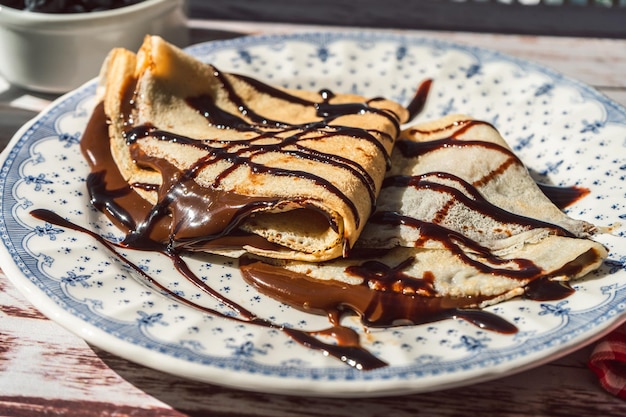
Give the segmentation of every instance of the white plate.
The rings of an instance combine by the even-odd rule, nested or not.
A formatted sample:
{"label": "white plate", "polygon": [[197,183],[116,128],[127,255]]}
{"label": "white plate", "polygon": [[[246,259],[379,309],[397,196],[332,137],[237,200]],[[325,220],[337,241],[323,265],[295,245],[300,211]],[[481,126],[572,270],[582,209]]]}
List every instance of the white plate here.
{"label": "white plate", "polygon": [[[91,343],[130,360],[177,375],[238,388],[278,393],[335,396],[372,396],[437,390],[502,376],[550,361],[598,338],[621,322],[626,306],[626,245],[623,228],[617,227],[613,235],[597,236],[610,249],[610,258],[598,272],[577,283],[575,294],[561,301],[543,302],[516,299],[488,309],[519,326],[515,336],[486,331],[462,321],[448,320],[422,326],[373,330],[361,337],[366,348],[390,364],[386,367],[364,373],[295,343],[280,332],[209,316],[156,292],[88,235],[41,222],[28,214],[34,208],[47,208],[110,239],[120,238],[119,232],[89,205],[85,184],[88,168],[79,151],[79,139],[94,104],[94,81],[63,97],[17,133],[3,157],[0,184],[1,201],[2,269],[40,310]],[[625,217],[626,111],[592,89],[542,67],[486,50],[430,39],[374,33],[319,33],[282,36],[252,37],[196,45],[188,51],[223,70],[248,74],[268,82],[290,87],[385,96],[408,104],[418,84],[427,77],[435,81],[420,121],[459,111],[494,123],[538,178],[559,185],[582,185],[590,188],[592,193],[569,209],[572,216],[603,225],[616,224]],[[189,258],[192,268],[212,287],[265,318],[297,328],[320,329],[328,326],[326,318],[303,314],[259,294],[242,282],[234,262],[218,257]],[[152,253],[129,251],[127,256],[170,289],[198,303],[229,311],[185,281],[172,267],[170,261]]]}

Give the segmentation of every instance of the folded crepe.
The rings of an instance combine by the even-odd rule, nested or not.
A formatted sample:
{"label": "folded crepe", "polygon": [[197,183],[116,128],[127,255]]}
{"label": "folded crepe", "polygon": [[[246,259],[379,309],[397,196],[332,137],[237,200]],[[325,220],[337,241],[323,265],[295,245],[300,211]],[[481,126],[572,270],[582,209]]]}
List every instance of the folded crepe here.
{"label": "folded crepe", "polygon": [[[538,299],[542,288],[551,288],[551,283],[580,278],[598,267],[608,254],[602,245],[590,239],[597,229],[590,223],[570,218],[546,197],[494,127],[465,116],[452,116],[399,131],[409,114],[401,105],[381,98],[369,99],[353,95],[288,90],[264,84],[248,77],[226,73],[195,59],[157,37],[148,37],[138,53],[114,49],[103,67],[99,92],[109,124],[110,155],[121,179],[143,202],[128,204],[121,199],[105,206],[110,213],[131,212],[135,205],[143,207],[133,221],[120,222],[128,228],[127,244],[136,247],[151,247],[144,242],[157,242],[170,248],[242,256],[239,265],[245,279],[261,291],[298,308],[329,315],[333,320],[345,309],[357,312],[366,324],[383,326],[423,322],[459,308],[482,307],[533,291]],[[109,186],[110,195],[128,193]]]}
{"label": "folded crepe", "polygon": [[547,198],[493,126],[464,116],[455,115],[406,129],[397,141],[392,156],[392,165],[383,184],[376,210],[368,221],[350,257],[313,265],[294,261],[278,262],[248,258],[243,261],[244,278],[264,292],[297,307],[330,315],[346,309],[356,311],[366,323],[385,326],[401,323],[422,323],[448,309],[483,307],[533,291],[533,298],[553,298],[554,284],[581,277],[600,266],[607,253],[605,247],[589,238],[598,230],[587,222],[570,218]]}
{"label": "folded crepe", "polygon": [[[121,175],[133,190],[153,207],[129,233],[135,244],[142,239],[161,241],[170,247],[240,256],[244,251],[268,257],[309,261],[322,261],[342,256],[354,245],[372,211],[389,163],[389,156],[401,125],[408,116],[407,110],[395,102],[380,98],[369,99],[355,95],[293,90],[270,86],[248,77],[223,72],[211,65],[201,62],[158,37],[148,36],[137,54],[120,48],[112,51],[103,66],[99,92],[109,124],[112,157]],[[167,224],[159,229],[156,223]]]}

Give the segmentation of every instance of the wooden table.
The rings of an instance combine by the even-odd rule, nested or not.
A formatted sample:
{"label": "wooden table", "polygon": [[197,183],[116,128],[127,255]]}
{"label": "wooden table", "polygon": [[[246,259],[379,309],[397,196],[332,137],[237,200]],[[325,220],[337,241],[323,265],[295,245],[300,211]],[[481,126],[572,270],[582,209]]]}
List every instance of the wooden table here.
{"label": "wooden table", "polygon": [[[396,417],[421,415],[436,416],[481,415],[516,416],[626,416],[626,403],[605,392],[586,365],[593,345],[585,347],[556,361],[522,373],[487,382],[451,390],[409,396],[354,400],[294,397],[246,392],[195,382],[142,367],[89,345],[37,311],[4,275],[0,273],[0,416],[66,415],[71,416],[274,416],[375,416],[386,415]],[[622,105],[626,105],[626,40],[615,39],[581,38],[414,31],[418,34],[437,37],[499,50],[518,57],[537,61],[595,87]],[[308,26],[257,24],[233,21],[192,21],[192,41],[198,41],[230,37],[241,34],[319,30],[324,28]],[[39,108],[52,98],[7,87],[2,91],[0,82],[0,101],[13,107]],[[15,131],[27,116],[6,108],[0,110],[0,135],[6,135],[12,124]]]}

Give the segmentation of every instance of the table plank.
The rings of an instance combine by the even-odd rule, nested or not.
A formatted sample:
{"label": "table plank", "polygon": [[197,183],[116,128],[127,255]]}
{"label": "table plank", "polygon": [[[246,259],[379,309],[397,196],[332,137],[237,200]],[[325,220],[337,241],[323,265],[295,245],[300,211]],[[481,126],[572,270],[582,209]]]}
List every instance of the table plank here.
{"label": "table plank", "polygon": [[[33,307],[4,274],[0,273],[0,415],[36,416],[43,410],[55,410],[65,415],[88,416],[99,416],[101,412],[120,412],[123,416],[125,408],[129,414],[142,416],[141,409],[150,411],[149,415],[156,410],[171,412],[170,408],[158,400],[149,396],[124,379],[114,370],[108,367],[88,344],[61,326],[50,320]],[[94,410],[93,415],[83,410]],[[161,415],[179,415],[170,413]]]}
{"label": "table plank", "polygon": [[[626,406],[598,388],[590,392],[589,387],[595,380],[585,365],[589,349],[584,349],[576,355],[569,356],[556,363],[515,376],[462,388],[424,394],[370,399],[342,399],[293,397],[245,392],[208,385],[203,393],[202,400],[198,400],[197,384],[166,375],[155,376],[155,372],[147,370],[138,374],[133,366],[127,367],[123,360],[105,353],[101,355],[107,364],[147,392],[163,394],[162,400],[180,410],[196,414],[202,411],[210,411],[216,415],[288,416],[298,407],[300,416],[330,416],[340,417],[393,415],[400,417],[417,415],[425,410],[429,416],[451,416],[466,413],[469,405],[475,415],[530,415],[535,416],[548,415],[552,416],[593,415],[616,415],[614,411],[625,411]],[[159,390],[163,383],[178,386],[177,390],[166,393]]]}

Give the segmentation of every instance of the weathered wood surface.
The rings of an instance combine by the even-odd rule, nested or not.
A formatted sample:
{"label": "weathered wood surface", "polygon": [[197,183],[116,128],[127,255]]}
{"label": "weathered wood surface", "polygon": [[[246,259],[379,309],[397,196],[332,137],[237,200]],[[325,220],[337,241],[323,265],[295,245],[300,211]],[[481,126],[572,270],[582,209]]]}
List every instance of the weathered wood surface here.
{"label": "weathered wood surface", "polygon": [[[0,415],[26,417],[46,415],[85,416],[322,416],[455,416],[466,415],[529,416],[626,416],[626,403],[604,392],[586,365],[592,346],[588,346],[551,363],[514,375],[461,388],[411,396],[351,400],[281,396],[240,391],[191,381],[142,367],[91,346],[37,311],[20,291],[0,272]],[[626,41],[611,39],[588,39],[476,34],[445,32],[417,32],[427,36],[435,36],[499,50],[509,54],[539,62],[596,87],[621,104],[626,104]],[[238,22],[193,21],[195,41],[228,37],[236,33],[264,33],[322,29],[317,27],[253,24]],[[0,94],[2,102],[11,102],[23,92],[10,89]],[[0,121],[8,123],[9,112],[0,110]]]}

